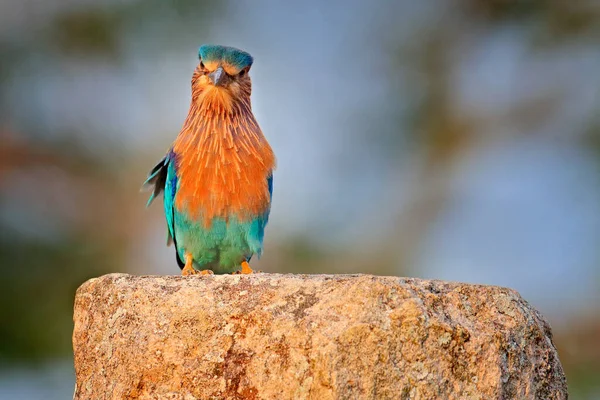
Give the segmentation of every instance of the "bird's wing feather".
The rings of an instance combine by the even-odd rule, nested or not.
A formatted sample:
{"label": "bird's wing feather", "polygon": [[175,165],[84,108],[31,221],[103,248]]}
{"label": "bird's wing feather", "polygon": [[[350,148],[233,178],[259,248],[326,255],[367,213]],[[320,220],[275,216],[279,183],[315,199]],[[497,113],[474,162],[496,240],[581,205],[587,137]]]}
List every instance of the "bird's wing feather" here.
{"label": "bird's wing feather", "polygon": [[176,246],[174,223],[174,203],[177,187],[177,179],[176,168],[174,160],[174,154],[170,153],[171,158],[172,160],[168,163],[165,184],[164,207],[169,233],[167,244],[170,244],[171,238],[175,243]]}
{"label": "bird's wing feather", "polygon": [[273,185],[273,177],[272,173],[268,176],[267,180],[268,184],[268,188],[270,197],[270,199],[272,199]]}
{"label": "bird's wing feather", "polygon": [[[253,253],[260,257],[262,253],[263,247],[264,230],[267,224],[269,219],[270,209],[270,202],[272,198],[273,184],[273,177],[271,172],[267,178],[268,189],[269,193],[269,206],[264,214],[254,219],[247,237],[249,245]],[[247,260],[249,262],[252,256],[251,255]]]}
{"label": "bird's wing feather", "polygon": [[156,197],[162,192],[164,192],[164,209],[168,229],[167,240],[167,245],[174,243],[175,246],[176,260],[180,268],[183,269],[184,264],[179,255],[175,233],[174,222],[174,202],[177,189],[177,179],[175,154],[171,149],[167,154],[151,171],[146,181],[144,182],[143,189],[152,190],[152,193],[148,201],[147,206],[149,206]]}
{"label": "bird's wing feather", "polygon": [[158,163],[153,167],[148,176],[142,187],[142,191],[153,191],[147,203],[148,207],[158,195],[164,190],[167,177],[167,173],[169,161],[170,153],[169,153]]}
{"label": "bird's wing feather", "polygon": [[174,229],[173,206],[176,189],[177,176],[175,171],[174,154],[171,150],[160,162],[156,164],[150,172],[147,179],[144,183],[142,189],[152,191],[151,195],[147,203],[147,207],[152,203],[157,196],[164,192],[164,206],[168,229],[168,236],[167,243],[169,246],[174,239]]}
{"label": "bird's wing feather", "polygon": [[[269,201],[271,204],[272,199],[273,187],[273,176],[271,171],[267,179],[269,195]],[[270,205],[269,203],[269,207],[264,218],[263,230],[266,225],[267,225],[269,217],[270,211]]]}

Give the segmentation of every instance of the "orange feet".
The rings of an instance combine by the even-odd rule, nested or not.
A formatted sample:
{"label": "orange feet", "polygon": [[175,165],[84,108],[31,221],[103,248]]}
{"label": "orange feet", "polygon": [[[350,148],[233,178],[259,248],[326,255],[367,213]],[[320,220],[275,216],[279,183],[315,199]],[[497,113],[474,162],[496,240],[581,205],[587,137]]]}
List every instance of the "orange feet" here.
{"label": "orange feet", "polygon": [[243,261],[241,265],[242,269],[241,270],[241,274],[251,274],[255,272],[250,268],[250,267],[247,261]]}
{"label": "orange feet", "polygon": [[215,273],[211,270],[207,270],[197,271],[193,266],[193,259],[191,253],[186,253],[185,256],[185,265],[181,273],[182,273],[183,276],[196,275],[196,274],[203,275],[211,275]]}
{"label": "orange feet", "polygon": [[183,276],[187,276],[197,274],[198,272],[193,267],[193,265],[192,260],[193,262],[192,256],[190,253],[186,253],[185,256],[185,265],[181,272]]}

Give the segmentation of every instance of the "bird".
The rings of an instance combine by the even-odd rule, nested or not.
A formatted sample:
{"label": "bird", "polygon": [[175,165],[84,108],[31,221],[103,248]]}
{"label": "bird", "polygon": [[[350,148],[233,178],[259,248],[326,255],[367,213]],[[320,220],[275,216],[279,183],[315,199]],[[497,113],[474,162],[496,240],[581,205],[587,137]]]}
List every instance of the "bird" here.
{"label": "bird", "polygon": [[177,262],[182,275],[239,273],[246,274],[254,273],[249,264],[252,256],[260,257],[263,251],[264,231],[269,219],[273,190],[273,172],[276,166],[275,156],[252,111],[251,102],[251,79],[249,74],[254,58],[243,50],[227,46],[206,44],[199,47],[198,62],[191,79],[191,102],[187,116],[179,133],[164,157],[149,173],[143,187],[151,191],[147,206],[162,193],[167,227],[167,245],[174,244]]}

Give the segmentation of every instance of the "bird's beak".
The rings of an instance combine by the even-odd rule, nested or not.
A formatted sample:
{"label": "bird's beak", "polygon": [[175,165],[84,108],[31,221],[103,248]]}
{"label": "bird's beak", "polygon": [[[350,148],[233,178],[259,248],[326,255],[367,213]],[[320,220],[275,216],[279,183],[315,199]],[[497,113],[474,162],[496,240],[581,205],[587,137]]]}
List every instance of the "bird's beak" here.
{"label": "bird's beak", "polygon": [[218,67],[217,69],[208,75],[214,86],[223,86],[227,81],[227,75],[223,68],[222,67]]}

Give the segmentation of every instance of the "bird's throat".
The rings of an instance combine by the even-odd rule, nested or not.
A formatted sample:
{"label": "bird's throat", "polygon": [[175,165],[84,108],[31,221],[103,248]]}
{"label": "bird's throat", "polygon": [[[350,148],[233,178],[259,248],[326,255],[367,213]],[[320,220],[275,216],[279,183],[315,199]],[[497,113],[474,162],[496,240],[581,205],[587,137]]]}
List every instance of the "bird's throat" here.
{"label": "bird's throat", "polygon": [[175,151],[207,151],[206,145],[217,146],[211,150],[218,150],[224,148],[230,148],[236,144],[250,146],[259,144],[265,140],[261,130],[252,112],[249,99],[234,99],[226,90],[213,90],[193,100],[187,117],[175,143]]}

